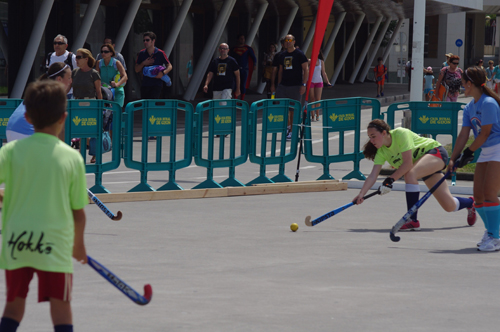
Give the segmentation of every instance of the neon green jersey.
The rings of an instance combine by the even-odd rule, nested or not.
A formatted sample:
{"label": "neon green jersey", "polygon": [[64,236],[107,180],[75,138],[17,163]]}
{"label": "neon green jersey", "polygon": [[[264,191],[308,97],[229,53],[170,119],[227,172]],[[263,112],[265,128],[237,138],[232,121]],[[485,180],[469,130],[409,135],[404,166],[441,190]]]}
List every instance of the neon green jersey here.
{"label": "neon green jersey", "polygon": [[74,222],[72,210],[83,209],[88,202],[86,189],[85,166],[80,154],[53,135],[36,133],[30,137],[8,143],[0,149],[0,183],[5,183],[5,189],[2,213],[2,249],[0,259],[0,268],[11,270],[23,267],[32,267],[44,271],[72,273],[73,269],[72,254],[74,239]]}
{"label": "neon green jersey", "polygon": [[374,159],[374,165],[382,165],[387,161],[389,164],[397,169],[403,164],[402,154],[404,152],[410,150],[412,151],[412,160],[414,162],[420,158],[431,149],[441,146],[441,144],[433,139],[420,136],[408,129],[404,128],[396,128],[398,129],[391,130],[390,133],[392,139],[392,143],[390,147],[384,146],[378,149]]}

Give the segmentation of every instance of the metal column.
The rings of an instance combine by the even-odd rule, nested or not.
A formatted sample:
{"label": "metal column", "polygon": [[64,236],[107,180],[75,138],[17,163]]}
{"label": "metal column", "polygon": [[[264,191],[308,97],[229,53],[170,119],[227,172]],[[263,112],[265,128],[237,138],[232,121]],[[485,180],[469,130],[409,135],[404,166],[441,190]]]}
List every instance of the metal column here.
{"label": "metal column", "polygon": [[323,51],[323,55],[325,59],[328,55],[332,47],[342,24],[347,13],[345,12],[341,12],[335,20],[335,24],[327,42]]}
{"label": "metal column", "polygon": [[23,92],[26,84],[36,56],[37,56],[37,51],[45,29],[54,1],[55,0],[44,0],[41,6],[33,28],[33,30],[27,45],[28,45],[25,52],[22,63],[23,64],[20,68],[10,96],[12,98],[22,98]]}
{"label": "metal column", "polygon": [[392,34],[390,39],[388,43],[385,51],[382,57],[385,64],[391,50],[391,46],[392,46],[396,38],[403,23],[403,19],[400,19],[395,29]]}
{"label": "metal column", "polygon": [[345,61],[354,41],[357,34],[365,17],[365,13],[361,12],[359,12],[359,16],[351,33],[342,53],[340,57],[334,73],[330,81],[332,85],[333,87],[344,65]]}
{"label": "metal column", "polygon": [[413,28],[412,64],[411,69],[410,101],[422,101],[422,91],[423,81],[422,68],[424,68],[424,49],[425,27],[425,17],[426,5],[425,1],[415,1],[414,5]]}
{"label": "metal column", "polygon": [[129,7],[125,16],[122,24],[118,32],[115,42],[115,52],[121,52],[124,44],[131,28],[142,1],[143,0],[132,0],[129,5]]}
{"label": "metal column", "polygon": [[78,34],[72,47],[72,53],[76,53],[78,49],[83,47],[94,20],[101,1],[102,0],[91,0],[88,5],[81,25]]}
{"label": "metal column", "polygon": [[259,28],[266,11],[268,6],[268,2],[262,2],[260,6],[247,36],[246,37],[246,43],[251,46],[254,40]]}
{"label": "metal column", "polygon": [[171,30],[168,35],[168,37],[164,45],[163,50],[166,54],[168,58],[174,46],[184,22],[189,10],[193,0],[184,0],[181,6]]}
{"label": "metal column", "polygon": [[302,49],[303,52],[306,53],[308,49],[315,31],[317,18],[317,13],[313,21],[307,34],[301,49]]}
{"label": "metal column", "polygon": [[367,54],[378,28],[382,22],[383,16],[379,16],[376,22],[372,28],[370,34],[367,39],[367,40],[355,66],[355,68],[349,80],[349,84],[353,84],[358,73]]}
{"label": "metal column", "polygon": [[359,78],[359,82],[364,82],[366,78],[367,74],[376,55],[383,39],[388,29],[391,22],[391,17],[386,17],[386,20],[384,25],[380,32],[380,33],[370,54],[367,60],[364,68]]}
{"label": "metal column", "polygon": [[[201,54],[213,54],[217,46],[218,42],[232,10],[237,0],[225,0],[220,11],[216,21],[208,38],[204,48]],[[200,60],[195,68],[193,75],[188,85],[185,93],[182,99],[189,101],[194,99],[199,86],[203,79],[206,70],[212,58],[208,56],[200,57]]]}

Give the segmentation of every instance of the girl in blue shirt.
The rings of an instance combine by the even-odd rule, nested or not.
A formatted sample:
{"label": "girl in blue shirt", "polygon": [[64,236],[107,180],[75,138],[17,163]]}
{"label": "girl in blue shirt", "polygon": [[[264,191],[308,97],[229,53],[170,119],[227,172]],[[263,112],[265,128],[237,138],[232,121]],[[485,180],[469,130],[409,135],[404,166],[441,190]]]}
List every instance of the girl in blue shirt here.
{"label": "girl in blue shirt", "polygon": [[[500,201],[497,196],[500,189],[500,144],[500,99],[486,84],[487,78],[484,70],[476,66],[467,69],[462,77],[462,84],[465,88],[465,95],[475,98],[464,108],[462,129],[456,141],[449,165],[449,170],[455,166],[453,160],[460,156],[455,164],[460,167],[473,159],[473,153],[481,147],[481,153],[478,159],[474,175],[474,204],[485,225],[486,230],[481,240],[478,244],[478,251],[500,251],[499,231],[500,227]],[[471,128],[475,138],[471,145],[461,153],[469,137]]]}

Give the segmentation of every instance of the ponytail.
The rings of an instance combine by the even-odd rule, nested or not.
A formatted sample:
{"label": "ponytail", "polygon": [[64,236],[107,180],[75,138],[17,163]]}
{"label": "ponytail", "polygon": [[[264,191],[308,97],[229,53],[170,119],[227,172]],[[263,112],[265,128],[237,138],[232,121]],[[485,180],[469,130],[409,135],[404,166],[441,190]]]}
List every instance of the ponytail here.
{"label": "ponytail", "polygon": [[485,70],[477,66],[473,66],[466,69],[464,75],[461,77],[467,82],[471,82],[475,86],[480,89],[482,93],[496,100],[496,101],[500,107],[500,97],[491,89],[486,85],[487,76]]}

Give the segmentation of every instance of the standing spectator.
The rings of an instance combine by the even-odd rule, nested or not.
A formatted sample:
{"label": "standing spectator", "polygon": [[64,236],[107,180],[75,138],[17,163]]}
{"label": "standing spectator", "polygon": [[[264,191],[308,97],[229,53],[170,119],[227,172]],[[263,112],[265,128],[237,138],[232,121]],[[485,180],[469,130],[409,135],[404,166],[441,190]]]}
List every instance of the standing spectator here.
{"label": "standing spectator", "polygon": [[429,101],[431,97],[430,96],[429,94],[430,92],[433,88],[435,81],[435,79],[433,75],[433,71],[432,67],[428,66],[426,72],[424,76],[424,90],[425,100],[428,101]]}
{"label": "standing spectator", "polygon": [[[500,226],[500,202],[498,196],[500,189],[500,183],[498,175],[500,170],[500,98],[490,89],[485,86],[486,77],[484,71],[477,67],[469,67],[462,77],[462,83],[465,88],[465,95],[474,98],[464,107],[462,128],[456,140],[449,164],[448,169],[453,170],[454,166],[461,167],[474,159],[474,152],[481,147],[481,153],[477,160],[474,175],[474,186],[473,190],[476,210],[484,222],[486,230],[481,240],[477,245],[479,251],[496,251],[500,250],[499,230]],[[474,142],[462,152],[469,138],[471,128],[474,135]]]}
{"label": "standing spectator", "polygon": [[240,90],[241,84],[240,80],[241,76],[238,64],[233,57],[228,56],[229,48],[228,44],[222,43],[219,47],[220,56],[212,61],[210,65],[205,84],[203,89],[206,94],[208,91],[208,86],[213,78],[214,82],[213,89],[213,99],[231,99],[232,87],[236,85],[235,95],[237,98],[240,94]]}
{"label": "standing spectator", "polygon": [[264,55],[264,59],[262,63],[264,67],[263,74],[263,80],[266,84],[267,98],[270,99],[271,97],[271,78],[273,74],[273,62],[276,52],[276,46],[273,42],[269,46],[268,50]]}
{"label": "standing spectator", "polygon": [[476,66],[477,66],[484,70],[483,61],[481,58],[476,64]]}
{"label": "standing spectator", "polygon": [[102,59],[98,61],[98,63],[96,67],[101,77],[101,84],[104,86],[111,87],[111,89],[114,89],[114,101],[118,103],[122,108],[124,104],[124,86],[128,79],[127,75],[123,66],[120,61],[115,58],[116,54],[112,45],[110,44],[103,44],[101,48]]}
{"label": "standing spectator", "polygon": [[[311,103],[321,100],[322,96],[322,91],[324,86],[324,82],[327,81],[327,86],[331,86],[325,70],[324,59],[322,52],[320,52],[315,66],[313,74],[310,88],[309,101]],[[316,114],[314,114],[314,110],[311,114],[311,121],[319,121],[319,115],[320,109],[316,109]],[[311,60],[309,58],[309,67]]]}
{"label": "standing spectator", "polygon": [[488,63],[488,68],[485,69],[487,77],[487,81],[486,83],[487,87],[493,90],[494,89],[493,72],[494,68],[494,64],[493,60],[490,60]]}
{"label": "standing spectator", "polygon": [[500,77],[500,65],[496,65],[498,66],[495,66],[492,73],[492,77],[494,84],[494,90],[498,95],[499,91]]}
{"label": "standing spectator", "polygon": [[[281,55],[279,59],[278,82],[278,87],[276,91],[277,98],[288,98],[302,101],[302,96],[306,91],[306,87],[309,74],[308,59],[301,50],[295,48],[295,37],[289,33],[285,38],[285,50]],[[292,132],[293,112],[289,112],[288,121],[288,126],[287,139],[291,139]]]}
{"label": "standing spectator", "polygon": [[377,86],[377,97],[378,99],[381,95],[383,98],[384,94],[384,90],[385,76],[387,73],[387,68],[383,63],[383,59],[384,58],[380,57],[376,60],[378,61],[378,65],[374,68],[375,75],[375,79]]}
{"label": "standing spectator", "polygon": [[[30,136],[34,133],[34,128],[32,124],[27,121],[25,117],[26,109],[24,102],[18,106],[9,119],[6,128],[7,141],[9,142]],[[72,73],[68,64],[60,62],[54,62],[50,67],[47,73],[43,74],[39,79],[40,81],[50,79],[63,83],[66,88],[66,93],[71,89],[72,79]],[[64,128],[61,132],[60,140],[64,140]]]}
{"label": "standing spectator", "polygon": [[[122,54],[118,52],[115,50],[115,54],[113,57],[121,63],[125,71],[127,70],[127,68],[125,60]],[[113,46],[113,49],[115,49],[115,44],[114,40],[113,39],[109,37],[105,37],[103,41],[103,44],[109,44]],[[96,58],[96,60],[98,63],[101,58],[102,60],[102,56],[101,53],[99,53]]]}
{"label": "standing spectator", "polygon": [[443,101],[450,101],[454,102],[457,101],[460,90],[461,84],[461,80],[463,72],[458,66],[459,62],[459,56],[455,55],[451,55],[449,61],[449,67],[443,67],[440,72],[438,80],[436,84],[437,91],[442,84],[449,89],[446,97]]}
{"label": "standing spectator", "polygon": [[274,57],[272,65],[273,69],[273,70],[271,78],[271,83],[270,92],[274,94],[276,90],[276,85],[280,84],[278,83],[280,82],[276,82],[277,75],[279,68],[279,64],[281,55],[285,52],[286,52],[286,48],[284,47],[285,41],[285,37],[284,37],[280,39],[281,47],[281,48],[280,52],[276,53]]}
{"label": "standing spectator", "polygon": [[238,44],[231,51],[229,55],[234,58],[239,65],[241,82],[240,86],[241,92],[241,100],[244,100],[246,89],[251,79],[251,72],[249,73],[249,68],[252,68],[252,71],[256,70],[257,66],[257,60],[253,48],[250,46],[245,44],[245,35],[241,34],[237,36]]}
{"label": "standing spectator", "polygon": [[[64,63],[68,65],[71,71],[77,67],[77,63],[75,54],[71,53],[72,52],[67,51],[68,45],[68,41],[66,37],[60,34],[55,37],[53,43],[54,51],[47,54],[46,61],[46,70],[48,70],[51,64],[56,62],[60,62]],[[73,98],[73,89],[71,88],[67,96],[68,100]]]}
{"label": "standing spectator", "polygon": [[405,71],[408,77],[408,91],[410,91],[411,85],[411,81],[412,65],[412,61],[410,60],[406,63],[405,70]]}
{"label": "standing spectator", "polygon": [[145,48],[139,52],[136,60],[135,69],[136,73],[142,72],[145,66],[163,66],[165,69],[159,72],[155,78],[144,76],[141,85],[141,99],[159,99],[163,86],[163,82],[161,78],[172,70],[172,66],[164,52],[156,47],[155,46],[156,35],[152,32],[145,32],[143,35],[143,41]]}
{"label": "standing spectator", "polygon": [[446,56],[446,61],[444,62],[443,63],[441,67],[441,68],[448,67],[449,65],[449,60],[452,55],[453,57],[453,54],[452,53],[448,53],[444,55]]}
{"label": "standing spectator", "polygon": [[193,64],[193,55],[191,55],[190,59],[187,64],[186,69],[187,67],[187,77],[188,83],[189,83],[193,74],[194,69]]}
{"label": "standing spectator", "polygon": [[16,331],[25,313],[26,301],[30,282],[36,272],[38,281],[38,302],[50,302],[50,312],[55,331],[73,331],[72,311],[71,306],[73,268],[72,257],[84,265],[87,261],[84,234],[86,220],[84,208],[88,203],[86,187],[85,165],[79,153],[57,138],[64,125],[66,117],[66,90],[62,83],[51,80],[33,82],[27,88],[24,101],[28,120],[34,125],[35,133],[30,137],[9,143],[0,149],[0,182],[5,184],[5,195],[3,200],[2,233],[2,252],[0,260],[0,268],[5,269],[6,281],[6,302],[0,324],[0,331]]}

